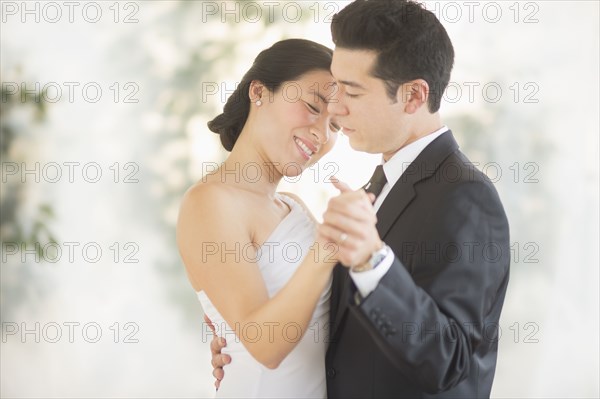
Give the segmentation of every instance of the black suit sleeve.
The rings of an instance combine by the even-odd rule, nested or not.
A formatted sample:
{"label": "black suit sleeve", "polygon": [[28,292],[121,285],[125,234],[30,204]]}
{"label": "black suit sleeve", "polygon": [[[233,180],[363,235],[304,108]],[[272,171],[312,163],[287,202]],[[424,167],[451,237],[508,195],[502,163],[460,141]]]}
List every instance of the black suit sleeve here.
{"label": "black suit sleeve", "polygon": [[[508,223],[498,196],[491,183],[484,181],[469,181],[444,187],[436,198],[427,200],[427,213],[419,208],[415,214],[428,215],[420,221],[415,221],[409,240],[391,230],[385,241],[394,251],[396,259],[374,291],[359,304],[350,308],[368,331],[379,349],[385,354],[404,376],[426,392],[435,393],[450,389],[465,379],[470,372],[472,355],[480,345],[490,345],[497,336],[499,312],[493,310],[499,302],[501,307],[508,277],[509,260]],[[400,226],[397,230],[406,230],[407,226]]]}

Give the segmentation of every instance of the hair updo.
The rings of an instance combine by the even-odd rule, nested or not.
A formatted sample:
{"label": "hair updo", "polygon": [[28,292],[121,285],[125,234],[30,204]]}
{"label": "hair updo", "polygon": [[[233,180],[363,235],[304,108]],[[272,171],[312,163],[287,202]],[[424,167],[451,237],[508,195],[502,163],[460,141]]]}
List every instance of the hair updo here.
{"label": "hair updo", "polygon": [[210,130],[220,135],[221,143],[227,151],[231,151],[248,117],[250,109],[249,89],[252,81],[259,81],[272,92],[276,91],[284,82],[292,81],[309,72],[316,70],[330,70],[333,51],[322,45],[305,39],[286,39],[278,42],[259,53],[252,66],[246,73],[237,87],[228,99],[221,114],[206,124]]}

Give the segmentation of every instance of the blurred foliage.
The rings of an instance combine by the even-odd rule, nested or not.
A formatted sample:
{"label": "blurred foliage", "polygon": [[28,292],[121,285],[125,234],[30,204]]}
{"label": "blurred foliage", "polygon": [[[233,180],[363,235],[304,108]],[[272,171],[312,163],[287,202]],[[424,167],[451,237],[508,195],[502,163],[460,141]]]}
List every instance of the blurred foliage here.
{"label": "blurred foliage", "polygon": [[[7,178],[4,170],[8,163],[17,163],[19,168],[32,159],[26,159],[14,154],[13,148],[18,141],[28,135],[32,125],[44,123],[47,113],[46,92],[23,91],[13,81],[8,84],[0,82],[1,87],[0,122],[0,160],[3,172],[0,195],[0,244],[4,259],[6,249],[19,251],[11,256],[13,260],[21,250],[35,248],[41,262],[45,258],[44,245],[57,242],[50,226],[55,217],[52,205],[45,203],[36,204],[33,217],[21,218],[19,216],[28,199],[26,195],[26,184],[16,175]],[[22,304],[29,302],[30,296],[42,294],[46,291],[41,282],[34,278],[32,269],[21,263],[16,269],[12,269],[10,275],[5,273],[0,283],[0,296],[1,318],[5,321]],[[18,120],[17,114],[24,112],[32,117],[24,123]]]}
{"label": "blurred foliage", "polygon": [[[54,217],[54,213],[51,205],[45,203],[39,204],[37,213],[31,221],[17,220],[19,208],[23,200],[22,196],[25,184],[17,179],[10,179],[3,176],[2,187],[2,194],[0,194],[0,240],[4,243],[16,243],[20,246],[35,247],[42,260],[44,255],[42,248],[46,243],[57,243],[50,229],[49,224]],[[11,150],[13,144],[20,136],[25,134],[25,129],[29,126],[22,126],[13,122],[13,113],[20,107],[32,108],[33,116],[31,123],[42,123],[46,117],[47,109],[47,95],[45,91],[38,92],[30,91],[21,91],[21,87],[11,81],[11,85],[1,82],[0,133],[0,158],[3,163],[14,162],[25,162],[29,161],[14,159]]]}

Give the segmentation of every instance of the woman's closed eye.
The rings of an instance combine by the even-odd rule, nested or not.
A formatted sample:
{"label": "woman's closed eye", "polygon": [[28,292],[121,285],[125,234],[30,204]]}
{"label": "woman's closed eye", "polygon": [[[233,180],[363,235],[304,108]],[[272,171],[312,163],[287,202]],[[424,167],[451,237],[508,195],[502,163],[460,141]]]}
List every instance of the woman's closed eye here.
{"label": "woman's closed eye", "polygon": [[317,115],[321,113],[320,109],[319,109],[311,104],[310,103],[306,103],[306,104],[312,113]]}

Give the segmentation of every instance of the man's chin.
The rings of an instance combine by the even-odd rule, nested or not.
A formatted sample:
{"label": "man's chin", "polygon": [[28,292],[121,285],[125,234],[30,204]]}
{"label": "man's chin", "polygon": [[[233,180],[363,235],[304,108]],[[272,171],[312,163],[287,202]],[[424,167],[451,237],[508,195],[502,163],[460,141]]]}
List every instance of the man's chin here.
{"label": "man's chin", "polygon": [[364,143],[354,137],[348,137],[348,142],[350,146],[353,150],[360,151],[365,151],[364,147]]}

